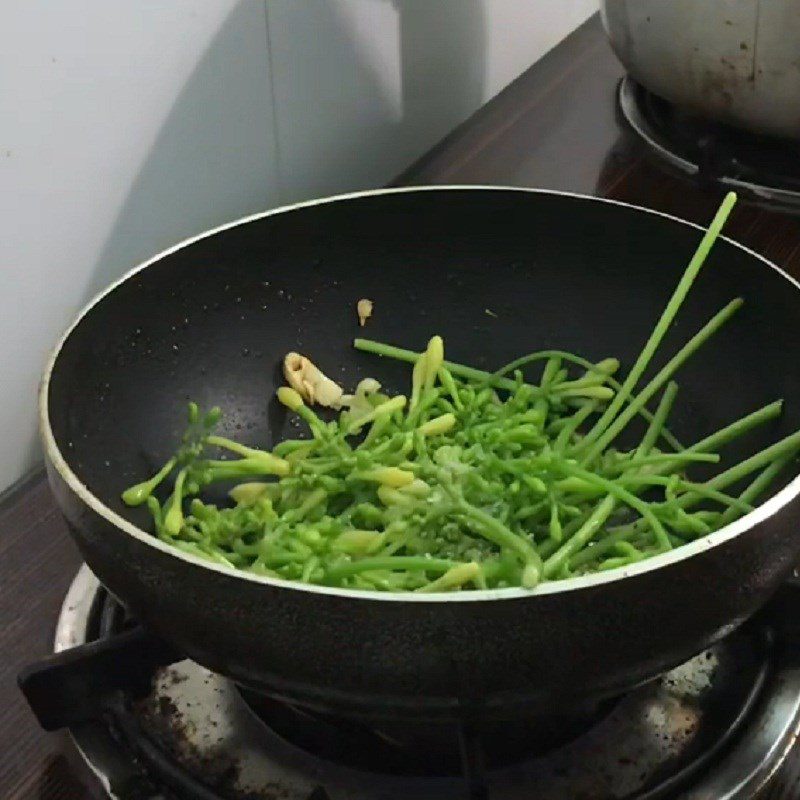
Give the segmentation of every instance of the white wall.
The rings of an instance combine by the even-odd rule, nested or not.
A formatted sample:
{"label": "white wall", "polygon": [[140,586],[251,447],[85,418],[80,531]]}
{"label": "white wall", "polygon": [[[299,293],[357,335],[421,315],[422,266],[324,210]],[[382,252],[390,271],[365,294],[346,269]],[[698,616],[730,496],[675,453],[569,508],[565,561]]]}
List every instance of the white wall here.
{"label": "white wall", "polygon": [[170,0],[164,3],[110,0],[17,0],[4,3],[0,37],[0,426],[4,452],[0,464],[0,488],[12,482],[38,459],[35,415],[37,382],[47,353],[76,311],[89,297],[137,261],[198,230],[278,202],[263,4],[221,0]]}
{"label": "white wall", "polygon": [[495,94],[596,10],[598,0],[267,0],[276,117],[280,183],[285,201],[385,183]]}
{"label": "white wall", "polygon": [[6,0],[0,32],[0,428],[5,446],[0,466],[0,488],[13,482],[36,461],[35,387],[47,352],[85,300],[131,265],[181,238],[232,218],[290,200],[380,184],[388,180],[528,66],[595,10],[595,0],[171,0],[167,4],[130,0]]}

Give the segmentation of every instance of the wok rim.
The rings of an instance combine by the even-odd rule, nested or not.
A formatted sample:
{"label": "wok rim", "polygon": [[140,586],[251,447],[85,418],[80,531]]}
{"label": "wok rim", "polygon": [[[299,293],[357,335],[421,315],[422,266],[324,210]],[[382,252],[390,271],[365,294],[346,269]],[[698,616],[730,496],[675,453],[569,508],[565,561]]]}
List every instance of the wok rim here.
{"label": "wok rim", "polygon": [[[146,545],[202,569],[212,570],[226,576],[272,587],[361,600],[425,603],[507,600],[581,590],[618,582],[670,566],[731,541],[780,511],[800,494],[800,474],[791,480],[783,489],[747,514],[724,527],[690,543],[630,565],[577,577],[541,582],[533,590],[516,587],[444,593],[381,592],[315,585],[255,574],[206,560],[171,546],[125,519],[103,503],[74,473],[58,447],[49,419],[49,393],[51,376],[62,348],[72,333],[95,306],[130,278],[183,248],[227,230],[273,216],[316,206],[377,196],[433,191],[513,192],[564,197],[625,208],[665,219],[704,232],[704,226],[661,211],[618,200],[553,189],[482,184],[439,184],[404,187],[394,187],[345,193],[285,205],[239,218],[187,238],[163,250],[133,267],[89,300],[74,318],[49,354],[40,384],[38,396],[40,434],[46,456],[69,489],[89,508],[116,528]],[[757,252],[726,236],[720,234],[721,239],[753,257],[777,273],[796,289],[800,289],[800,282],[776,264]]]}

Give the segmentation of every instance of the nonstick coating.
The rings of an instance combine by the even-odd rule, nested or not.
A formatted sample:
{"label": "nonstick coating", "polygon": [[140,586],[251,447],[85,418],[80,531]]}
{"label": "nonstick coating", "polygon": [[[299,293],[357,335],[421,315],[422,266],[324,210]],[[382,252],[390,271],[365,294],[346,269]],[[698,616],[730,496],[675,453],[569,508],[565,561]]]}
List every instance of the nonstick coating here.
{"label": "nonstick coating", "polygon": [[[198,661],[254,687],[343,712],[370,711],[369,696],[382,695],[390,712],[446,716],[467,699],[502,717],[569,705],[627,688],[688,658],[753,613],[787,575],[800,552],[797,502],[775,503],[719,545],[710,540],[688,557],[558,589],[412,600],[334,590],[326,593],[284,582],[250,579],[173,553],[119,527],[105,508],[150,531],[146,512],[123,507],[120,490],[150,474],[173,450],[183,426],[186,400],[224,408],[223,432],[245,442],[268,446],[297,431],[271,397],[282,380],[278,362],[288,350],[300,350],[348,388],[369,374],[393,391],[408,391],[409,367],[353,351],[350,340],[358,334],[419,350],[433,333],[443,334],[448,358],[492,369],[533,349],[562,348],[594,360],[615,355],[629,368],[702,235],[696,227],[640,209],[584,197],[507,189],[439,189],[373,193],[300,206],[240,223],[174,250],[134,272],[89,308],[61,345],[43,389],[43,425],[51,483],[89,567],[149,626]],[[753,253],[720,240],[661,349],[658,367],[719,308],[738,294],[746,306],[682,371],[672,430],[689,442],[778,397],[786,400],[784,418],[730,451],[737,457],[800,427],[800,379],[794,365],[800,315],[798,285]],[[365,329],[359,329],[354,305],[369,297],[376,308]]]}

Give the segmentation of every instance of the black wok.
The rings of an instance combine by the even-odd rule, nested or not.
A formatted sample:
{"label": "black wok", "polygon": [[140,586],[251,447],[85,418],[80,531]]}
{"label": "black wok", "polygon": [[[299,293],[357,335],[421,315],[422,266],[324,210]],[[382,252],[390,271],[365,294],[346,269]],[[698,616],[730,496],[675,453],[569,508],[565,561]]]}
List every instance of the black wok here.
{"label": "black wok", "polygon": [[[529,350],[551,347],[573,350],[592,360],[615,354],[629,367],[702,235],[696,226],[635,207],[580,196],[510,189],[438,188],[377,192],[306,204],[243,220],[184,243],[136,269],[90,304],[56,349],[41,385],[41,422],[51,484],[85,560],[106,586],[148,627],[189,657],[250,687],[333,710],[367,714],[380,696],[383,713],[448,717],[463,702],[479,703],[486,714],[505,717],[570,707],[629,688],[687,659],[752,615],[782,582],[800,556],[798,479],[750,515],[706,539],[627,569],[542,585],[535,591],[507,590],[421,596],[374,594],[299,585],[237,572],[179,553],[150,535],[147,515],[122,506],[119,491],[151,473],[176,446],[187,398],[225,409],[224,433],[248,442],[273,444],[290,432],[285,414],[271,398],[282,380],[277,366],[284,352],[299,349],[348,386],[370,374],[395,391],[407,387],[408,367],[355,352],[349,342],[359,333],[354,304],[364,296],[376,304],[368,336],[420,350],[433,333],[443,334],[450,359],[493,368]],[[731,297],[743,295],[746,306],[683,370],[674,431],[688,442],[777,397],[787,400],[784,418],[731,453],[739,456],[800,427],[800,373],[794,366],[800,311],[798,284],[766,260],[730,241],[719,241],[661,351],[661,363]]]}

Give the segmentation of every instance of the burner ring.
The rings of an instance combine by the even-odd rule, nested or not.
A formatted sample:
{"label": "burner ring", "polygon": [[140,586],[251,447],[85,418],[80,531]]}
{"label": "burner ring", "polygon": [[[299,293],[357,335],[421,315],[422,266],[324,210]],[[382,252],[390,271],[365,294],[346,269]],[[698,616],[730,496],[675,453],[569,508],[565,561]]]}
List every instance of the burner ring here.
{"label": "burner ring", "polygon": [[[728,652],[727,662],[734,672],[750,670],[748,702],[736,706],[739,718],[748,720],[724,754],[697,780],[680,795],[682,800],[700,800],[711,796],[718,800],[745,800],[766,784],[783,763],[800,730],[800,652],[790,647],[772,647],[765,662],[758,654],[755,624],[749,636],[745,631],[725,641],[721,654]],[[280,781],[285,774],[304,781],[281,796],[299,800],[321,800],[329,796],[373,797],[376,792],[386,797],[456,797],[463,791],[461,780],[445,777],[392,776],[373,774],[331,764],[298,750],[256,721],[232,684],[188,662],[180,662],[193,677],[188,684],[177,682],[177,690],[184,686],[183,699],[195,701],[197,689],[210,680],[218,686],[223,702],[228,704],[239,729],[238,743],[247,747],[265,737],[268,775]],[[122,721],[121,739],[109,735],[109,726],[94,722],[71,731],[78,748],[111,797],[120,797],[110,787],[130,785],[135,764],[121,742],[142,735],[157,743],[137,709],[124,704],[114,711]],[[115,627],[123,621],[98,595],[105,594],[96,579],[84,567],[78,575],[65,601],[56,636],[56,650],[77,644],[100,633],[100,625]],[[210,788],[201,782],[206,773],[195,774],[191,765],[178,758],[170,762],[170,748],[149,754],[146,748],[138,748],[137,756],[148,765],[153,783],[173,786],[178,797],[226,799],[240,796],[224,788]],[[490,797],[516,800],[535,778],[537,759],[520,765],[512,764],[487,773],[487,786]],[[674,785],[662,778],[657,789],[648,793],[618,789],[610,793],[598,788],[592,796],[648,800],[673,795]],[[697,680],[698,668],[681,668],[669,674],[678,697],[685,696],[686,688],[681,682]],[[625,697],[593,730],[605,737],[609,721],[636,696],[652,697],[652,693],[641,692]],[[170,773],[179,769],[182,783],[169,779],[158,766],[166,754]],[[736,640],[752,655],[750,667],[732,650]],[[557,752],[573,754],[585,737],[580,738]],[[158,686],[176,689],[169,675],[160,676]],[[566,793],[542,795],[549,797],[575,796],[568,788]],[[202,716],[208,712],[209,704],[201,702]],[[792,609],[798,600],[796,593],[789,598]],[[692,702],[679,707],[691,714]],[[763,692],[754,684],[764,682]],[[615,741],[612,753],[620,753]],[[665,706],[655,705],[655,713]],[[131,720],[135,727],[126,730]]]}
{"label": "burner ring", "polygon": [[701,118],[690,111],[678,108],[644,88],[628,75],[620,81],[617,95],[619,108],[627,123],[649,147],[659,159],[673,169],[696,180],[739,192],[758,204],[793,212],[800,212],[800,147],[798,143],[758,136]]}

